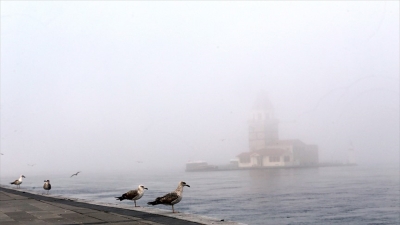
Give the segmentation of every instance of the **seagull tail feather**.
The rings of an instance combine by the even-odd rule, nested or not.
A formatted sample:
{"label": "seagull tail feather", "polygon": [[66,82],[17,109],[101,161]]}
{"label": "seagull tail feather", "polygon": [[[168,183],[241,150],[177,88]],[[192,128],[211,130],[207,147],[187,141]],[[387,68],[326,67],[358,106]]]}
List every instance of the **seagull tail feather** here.
{"label": "seagull tail feather", "polygon": [[149,205],[156,205],[161,204],[160,198],[161,199],[160,197],[159,197],[154,200],[156,201],[146,203]]}
{"label": "seagull tail feather", "polygon": [[114,197],[117,199],[121,201],[127,199],[128,199],[126,193],[124,194],[123,195],[119,197]]}
{"label": "seagull tail feather", "polygon": [[146,203],[149,205],[155,205],[159,204],[155,201],[151,202]]}

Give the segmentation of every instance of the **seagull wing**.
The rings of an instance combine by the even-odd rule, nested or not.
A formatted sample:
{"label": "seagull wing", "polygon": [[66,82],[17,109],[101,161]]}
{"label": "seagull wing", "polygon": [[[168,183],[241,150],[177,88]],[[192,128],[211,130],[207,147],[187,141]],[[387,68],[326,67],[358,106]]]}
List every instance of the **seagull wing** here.
{"label": "seagull wing", "polygon": [[129,191],[123,195],[126,199],[130,199],[130,200],[138,196],[139,195],[138,190],[132,190],[130,191]]}
{"label": "seagull wing", "polygon": [[10,183],[11,184],[17,184],[19,180],[16,180]]}
{"label": "seagull wing", "polygon": [[169,193],[165,195],[164,196],[159,198],[159,202],[162,204],[173,204],[171,203],[175,201],[175,200],[179,198],[179,197],[176,192],[173,192]]}
{"label": "seagull wing", "polygon": [[46,190],[50,190],[51,188],[51,184],[46,182],[43,186],[44,189]]}

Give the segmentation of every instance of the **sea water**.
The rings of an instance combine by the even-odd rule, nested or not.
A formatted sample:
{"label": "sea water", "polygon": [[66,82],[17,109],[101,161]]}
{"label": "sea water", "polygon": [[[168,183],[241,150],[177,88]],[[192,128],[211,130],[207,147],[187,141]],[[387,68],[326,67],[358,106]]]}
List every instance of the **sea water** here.
{"label": "sea water", "polygon": [[[174,207],[179,212],[203,215],[220,219],[235,221],[250,224],[400,224],[400,174],[398,165],[383,165],[363,166],[355,166],[283,169],[253,170],[219,171],[203,172],[165,171],[132,173],[88,174],[82,173],[72,178],[68,175],[53,177],[48,177],[29,175],[24,181],[20,188],[41,194],[45,192],[42,187],[44,179],[50,179],[52,186],[51,195],[82,199],[96,202],[109,203],[133,206],[133,201],[118,201],[114,198],[129,190],[136,189],[139,184],[143,184],[149,189],[137,203],[143,207],[155,207],[166,210],[171,210],[171,206],[147,206],[146,203],[175,189],[181,180],[189,184],[190,188],[185,187],[182,201]],[[7,185],[18,177],[2,177],[0,184]]]}

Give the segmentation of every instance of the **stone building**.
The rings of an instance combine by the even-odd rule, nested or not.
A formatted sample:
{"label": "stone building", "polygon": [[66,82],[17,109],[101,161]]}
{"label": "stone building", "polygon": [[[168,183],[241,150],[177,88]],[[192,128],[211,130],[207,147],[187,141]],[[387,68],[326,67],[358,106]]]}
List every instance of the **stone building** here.
{"label": "stone building", "polygon": [[259,96],[255,103],[248,120],[249,128],[249,151],[241,153],[237,156],[238,160],[238,165],[240,168],[259,167],[273,167],[310,166],[318,164],[318,146],[314,145],[308,145],[298,139],[284,140],[280,140],[278,127],[279,121],[275,118],[272,105],[268,98],[264,96]]}

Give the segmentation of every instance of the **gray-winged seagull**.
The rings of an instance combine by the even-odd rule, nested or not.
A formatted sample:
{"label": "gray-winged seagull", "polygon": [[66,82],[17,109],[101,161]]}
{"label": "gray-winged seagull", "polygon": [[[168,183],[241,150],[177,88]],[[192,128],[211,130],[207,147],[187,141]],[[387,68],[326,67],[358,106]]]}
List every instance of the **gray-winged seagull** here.
{"label": "gray-winged seagull", "polygon": [[21,175],[19,179],[14,181],[14,182],[9,183],[12,184],[17,185],[18,188],[20,188],[20,184],[22,183],[22,178],[27,178],[23,175]]}
{"label": "gray-winged seagull", "polygon": [[44,180],[45,183],[44,183],[43,187],[46,191],[47,189],[47,194],[49,194],[49,190],[51,189],[51,185],[49,180]]}
{"label": "gray-winged seagull", "polygon": [[137,190],[131,190],[125,193],[120,197],[117,197],[115,198],[121,201],[126,199],[127,200],[133,200],[135,205],[135,207],[139,207],[136,204],[136,200],[140,199],[143,195],[144,193],[144,189],[148,190],[149,189],[143,186],[144,185],[139,185]]}
{"label": "gray-winged seagull", "polygon": [[76,176],[82,171],[78,171],[77,173],[71,175],[71,177]]}
{"label": "gray-winged seagull", "polygon": [[160,204],[167,205],[171,205],[173,213],[175,213],[174,209],[174,205],[180,202],[182,198],[183,186],[191,187],[185,183],[186,182],[181,181],[175,191],[167,194],[162,197],[158,197],[152,202],[148,202],[148,205],[156,205]]}

